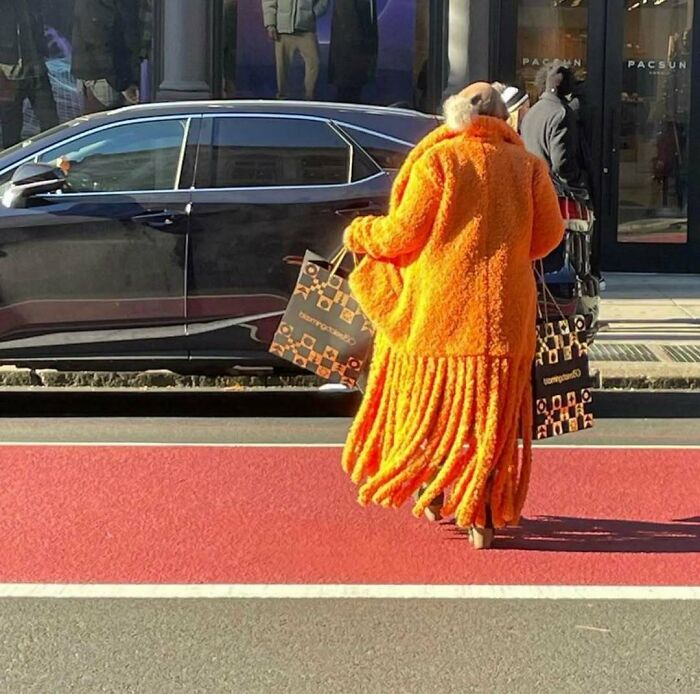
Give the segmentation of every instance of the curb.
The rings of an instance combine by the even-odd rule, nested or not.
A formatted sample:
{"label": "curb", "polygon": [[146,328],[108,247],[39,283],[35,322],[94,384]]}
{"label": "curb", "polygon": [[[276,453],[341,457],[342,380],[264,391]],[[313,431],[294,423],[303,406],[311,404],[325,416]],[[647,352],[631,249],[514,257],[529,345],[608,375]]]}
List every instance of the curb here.
{"label": "curb", "polygon": [[51,369],[34,369],[3,366],[0,369],[0,388],[53,388],[70,389],[81,388],[114,390],[119,389],[154,389],[163,388],[187,390],[200,389],[245,390],[252,388],[316,388],[323,384],[322,380],[312,375],[221,375],[215,376],[183,375],[167,370],[158,370],[138,372],[114,371],[59,371]]}
{"label": "curb", "polygon": [[[269,375],[222,375],[216,376],[182,375],[166,370],[135,372],[103,371],[58,371],[50,369],[33,369],[2,366],[0,370],[0,388],[42,388],[139,389],[165,388],[183,390],[202,389],[247,390],[253,388],[317,388],[324,384],[323,380],[309,374]],[[676,368],[654,369],[647,364],[616,364],[593,362],[590,367],[595,388],[599,390],[695,390],[700,391],[700,372],[695,365],[668,365]]]}
{"label": "curb", "polygon": [[[13,387],[0,389],[0,407],[4,417],[150,417],[217,418],[345,418],[354,416],[361,399],[358,391],[335,392],[318,390],[314,388],[258,388],[246,389],[195,388],[185,389],[157,388],[142,389],[108,388],[94,389],[88,388]],[[594,391],[594,414],[600,419],[700,419],[700,391],[610,391]]]}
{"label": "curb", "polygon": [[591,372],[594,379],[595,387],[604,390],[700,390],[700,364],[694,363],[661,363],[627,362],[591,362]]}

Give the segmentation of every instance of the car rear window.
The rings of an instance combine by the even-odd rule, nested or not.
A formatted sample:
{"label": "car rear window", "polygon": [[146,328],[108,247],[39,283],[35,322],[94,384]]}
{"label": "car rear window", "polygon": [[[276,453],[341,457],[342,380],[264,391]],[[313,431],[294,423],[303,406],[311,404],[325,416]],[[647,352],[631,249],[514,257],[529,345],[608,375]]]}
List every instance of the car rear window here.
{"label": "car rear window", "polygon": [[348,183],[350,176],[350,145],[327,123],[310,119],[247,117],[214,117],[211,126],[211,146],[202,148],[197,169],[196,184],[197,188],[222,188],[300,186],[311,186]]}
{"label": "car rear window", "polygon": [[391,138],[350,126],[343,125],[343,129],[382,169],[390,171],[398,170],[401,166],[412,147],[410,144],[401,142]]}

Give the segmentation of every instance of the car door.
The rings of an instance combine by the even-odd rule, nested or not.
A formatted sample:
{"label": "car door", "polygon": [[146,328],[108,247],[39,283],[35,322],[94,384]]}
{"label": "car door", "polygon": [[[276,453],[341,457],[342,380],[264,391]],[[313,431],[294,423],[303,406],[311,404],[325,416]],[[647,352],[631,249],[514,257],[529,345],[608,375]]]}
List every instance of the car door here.
{"label": "car door", "polygon": [[244,114],[205,117],[202,122],[202,141],[199,151],[191,220],[187,302],[188,338],[193,358],[251,358],[258,364],[266,351],[298,276],[301,262],[307,248],[328,258],[342,247],[342,232],[353,216],[383,211],[390,187],[390,178],[330,122],[320,118]]}
{"label": "car door", "polygon": [[138,353],[150,341],[166,338],[183,338],[185,318],[185,264],[191,179],[180,189],[187,138],[195,118],[177,117],[134,120],[105,126],[67,140],[40,153],[35,160],[57,164],[67,173],[68,191],[32,199],[27,209],[5,209],[0,212],[0,360],[17,357],[85,356]]}

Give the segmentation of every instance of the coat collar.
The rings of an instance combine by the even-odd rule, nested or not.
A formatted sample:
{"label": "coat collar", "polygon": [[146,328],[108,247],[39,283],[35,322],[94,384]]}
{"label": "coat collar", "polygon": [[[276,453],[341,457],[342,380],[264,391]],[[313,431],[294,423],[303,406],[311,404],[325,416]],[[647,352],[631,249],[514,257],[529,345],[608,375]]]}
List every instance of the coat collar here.
{"label": "coat collar", "polygon": [[485,141],[493,143],[504,142],[516,145],[524,148],[524,144],[520,137],[510,125],[506,122],[494,117],[479,116],[471,120],[466,130],[452,130],[445,125],[440,126],[428,134],[409,154],[394,182],[391,205],[393,209],[400,203],[407,186],[412,168],[420,158],[433,148],[443,142],[461,137],[474,140]]}
{"label": "coat collar", "polygon": [[524,146],[523,142],[520,137],[512,127],[506,122],[498,118],[479,116],[471,121],[465,132],[466,138],[480,140],[494,143],[501,142]]}

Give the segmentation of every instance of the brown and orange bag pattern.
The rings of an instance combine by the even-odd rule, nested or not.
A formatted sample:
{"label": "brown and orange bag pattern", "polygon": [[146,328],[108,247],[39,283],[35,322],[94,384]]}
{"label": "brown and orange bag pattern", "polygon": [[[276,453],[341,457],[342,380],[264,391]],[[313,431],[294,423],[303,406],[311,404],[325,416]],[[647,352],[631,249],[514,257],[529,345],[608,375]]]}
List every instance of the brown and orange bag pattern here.
{"label": "brown and orange bag pattern", "polygon": [[347,279],[340,265],[342,257],[329,261],[307,250],[294,291],[270,347],[271,353],[315,374],[329,382],[354,387],[360,379],[369,358],[374,334],[374,329],[357,302],[352,296]]}

